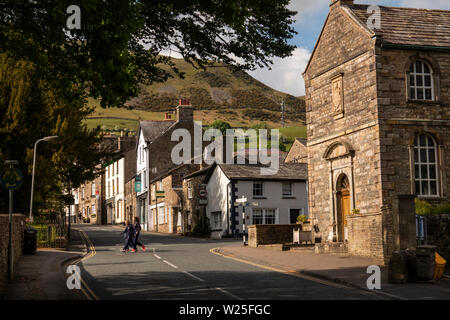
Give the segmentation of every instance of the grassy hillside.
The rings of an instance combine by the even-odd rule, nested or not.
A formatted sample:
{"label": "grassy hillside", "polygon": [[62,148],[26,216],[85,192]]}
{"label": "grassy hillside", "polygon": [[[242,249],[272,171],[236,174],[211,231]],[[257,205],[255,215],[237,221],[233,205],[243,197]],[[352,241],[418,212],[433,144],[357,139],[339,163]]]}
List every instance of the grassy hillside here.
{"label": "grassy hillside", "polygon": [[139,96],[128,101],[123,108],[101,108],[97,100],[89,100],[89,104],[96,107],[94,112],[87,121],[88,126],[92,128],[99,125],[105,130],[116,132],[123,130],[136,131],[139,125],[138,120],[163,120],[166,112],[175,113],[179,98],[190,99],[195,110],[194,115],[195,120],[202,121],[204,125],[208,125],[218,119],[226,121],[233,127],[247,128],[264,121],[271,128],[281,128],[281,108],[280,103],[284,98],[285,104],[285,128],[281,129],[282,136],[287,140],[293,141],[295,137],[306,137],[305,120],[305,105],[303,97],[297,97],[274,90],[253,78],[244,72],[236,72],[224,65],[217,65],[206,70],[196,69],[182,60],[173,59],[178,69],[186,74],[183,80],[175,76],[164,83],[141,87],[141,92]]}

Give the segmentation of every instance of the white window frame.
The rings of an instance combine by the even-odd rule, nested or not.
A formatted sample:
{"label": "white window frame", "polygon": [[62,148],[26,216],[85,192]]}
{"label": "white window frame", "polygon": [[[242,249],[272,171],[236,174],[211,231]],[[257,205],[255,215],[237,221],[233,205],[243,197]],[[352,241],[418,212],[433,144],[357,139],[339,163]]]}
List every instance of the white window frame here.
{"label": "white window frame", "polygon": [[[414,143],[414,183],[413,181],[416,194],[420,197],[440,197],[439,165],[438,158],[438,146],[436,140],[430,135],[426,133],[422,133],[417,135],[416,135]],[[428,186],[428,194],[424,194],[422,188],[422,182],[427,182]],[[434,150],[434,155],[435,161],[430,163],[429,158],[429,150]],[[427,166],[427,178],[422,178],[422,166]],[[436,182],[436,194],[431,194],[431,182]],[[435,178],[431,179],[430,170],[430,166],[435,166]],[[425,162],[422,162],[421,155],[421,150],[426,150],[426,156],[427,158]],[[426,145],[421,147],[420,140],[421,135],[426,137]],[[429,144],[429,140],[430,138],[434,145],[430,147]],[[419,176],[416,176],[416,166],[418,166],[418,172]],[[419,184],[419,191],[416,185],[417,181]],[[416,153],[417,155],[417,162],[416,159]]]}
{"label": "white window frame", "polygon": [[256,211],[260,211],[262,216],[262,223],[260,224],[267,224],[267,213],[269,210],[273,210],[274,212],[274,223],[272,224],[279,224],[279,208],[252,208],[251,215],[251,224],[255,224],[254,217]]}
{"label": "white window frame", "polygon": [[[282,183],[282,197],[292,197],[293,195],[293,185],[292,181],[285,181],[283,182]],[[289,184],[289,194],[285,194],[285,188],[284,188],[286,184]]]}
{"label": "white window frame", "polygon": [[[435,101],[435,97],[434,80],[433,70],[430,65],[426,62],[422,60],[416,60],[411,63],[409,72],[408,73],[408,96],[410,100],[415,101]],[[417,68],[416,63],[422,63],[422,72],[416,72]],[[430,77],[430,86],[425,86],[425,79],[426,75]],[[431,99],[426,99],[426,93],[425,93],[427,89],[431,90]],[[417,86],[417,81],[418,77],[422,77],[422,86]],[[418,99],[418,91],[423,90],[423,99]],[[425,73],[425,66],[429,67],[430,73]],[[412,88],[414,91],[414,98],[412,97],[411,92]],[[414,85],[412,85],[411,80],[412,76],[414,80]],[[411,72],[411,65],[413,69]]]}
{"label": "white window frame", "polygon": [[188,187],[187,190],[188,188],[188,199],[192,199],[193,197],[193,192],[192,181],[188,181],[187,183]]}
{"label": "white window frame", "polygon": [[[264,197],[264,182],[255,181],[253,182],[252,191],[253,197],[256,198]],[[261,195],[256,195],[255,192],[255,185],[256,185],[259,184],[261,185]]]}

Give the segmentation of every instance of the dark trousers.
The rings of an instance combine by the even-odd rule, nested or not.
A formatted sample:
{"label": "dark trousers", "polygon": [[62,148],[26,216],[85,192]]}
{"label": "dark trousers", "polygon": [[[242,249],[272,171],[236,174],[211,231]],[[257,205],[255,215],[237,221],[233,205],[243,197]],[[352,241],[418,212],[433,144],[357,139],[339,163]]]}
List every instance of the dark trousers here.
{"label": "dark trousers", "polygon": [[133,247],[134,246],[133,241],[133,237],[131,236],[129,236],[125,238],[125,244],[123,248],[125,250],[126,250],[130,247]]}
{"label": "dark trousers", "polygon": [[139,239],[139,234],[136,234],[134,238],[133,247],[136,251],[137,249],[137,247],[138,245],[142,247],[143,245],[140,241],[139,243],[138,237]]}

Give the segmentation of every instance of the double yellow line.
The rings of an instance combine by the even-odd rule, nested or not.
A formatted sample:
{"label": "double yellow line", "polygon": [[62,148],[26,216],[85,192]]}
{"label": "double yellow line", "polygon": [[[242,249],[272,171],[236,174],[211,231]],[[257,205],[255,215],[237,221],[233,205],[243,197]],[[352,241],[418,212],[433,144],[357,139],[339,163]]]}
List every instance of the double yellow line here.
{"label": "double yellow line", "polygon": [[[95,248],[91,241],[87,235],[83,230],[77,229],[77,231],[79,231],[82,238],[87,247],[88,253],[82,257],[74,261],[72,264],[77,264],[81,262],[91,258],[95,256],[96,252]],[[81,290],[88,300],[100,300],[96,294],[92,291],[85,281],[81,278]]]}

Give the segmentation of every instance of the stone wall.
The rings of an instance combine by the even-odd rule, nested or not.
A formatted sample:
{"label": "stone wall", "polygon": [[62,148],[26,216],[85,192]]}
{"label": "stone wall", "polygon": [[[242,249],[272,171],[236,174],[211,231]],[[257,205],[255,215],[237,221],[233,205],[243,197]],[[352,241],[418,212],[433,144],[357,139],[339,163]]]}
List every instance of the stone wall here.
{"label": "stone wall", "polygon": [[352,215],[348,217],[349,236],[348,245],[348,253],[355,255],[371,257],[382,259],[384,258],[383,251],[383,240],[381,236],[382,232],[382,216],[379,212],[378,214],[366,215]]}
{"label": "stone wall", "polygon": [[[8,262],[8,252],[9,230],[9,214],[0,214],[0,281],[1,281],[7,278]],[[21,214],[14,214],[13,217],[13,239],[12,239],[14,247],[14,263],[17,263],[22,255],[23,247],[23,233],[25,226],[25,216]]]}
{"label": "stone wall", "polygon": [[248,225],[248,243],[249,247],[257,247],[260,245],[283,244],[293,243],[293,229],[300,227],[294,224],[284,225],[279,224],[277,225]]}
{"label": "stone wall", "polygon": [[426,215],[427,223],[427,244],[436,246],[439,253],[447,262],[447,267],[450,267],[450,215]]}

